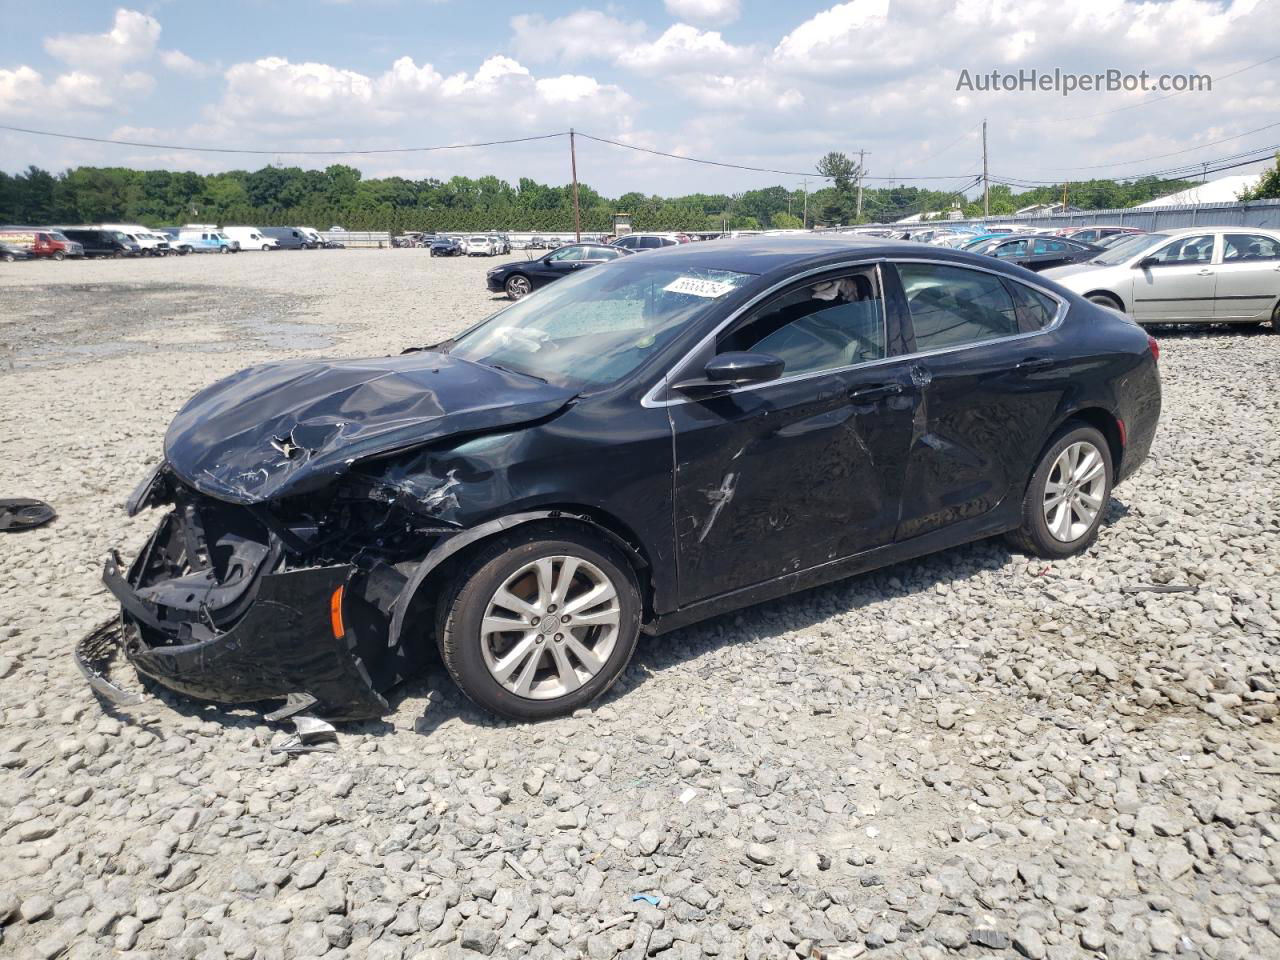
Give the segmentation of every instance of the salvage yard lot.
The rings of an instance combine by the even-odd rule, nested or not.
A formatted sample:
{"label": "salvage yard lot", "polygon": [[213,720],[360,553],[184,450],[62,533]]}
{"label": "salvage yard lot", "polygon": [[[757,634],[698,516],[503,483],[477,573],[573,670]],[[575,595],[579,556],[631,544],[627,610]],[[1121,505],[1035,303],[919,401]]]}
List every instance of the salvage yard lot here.
{"label": "salvage yard lot", "polygon": [[484,270],[506,258],[432,259],[422,250],[343,250],[155,260],[13,264],[0,269],[0,496],[39,496],[60,511],[53,526],[0,540],[0,955],[282,958],[505,956],[810,957],[816,943],[897,956],[1139,957],[1176,952],[1220,958],[1280,956],[1280,745],[1275,688],[1280,681],[1280,433],[1275,424],[1280,335],[1243,329],[1160,330],[1166,408],[1150,461],[1120,489],[1097,545],[1079,559],[1033,562],[994,541],[963,547],[642,642],[619,684],[589,712],[532,726],[498,723],[463,699],[438,665],[400,691],[386,720],[342,727],[337,752],[285,759],[268,748],[287,733],[248,709],[227,711],[166,694],[138,712],[104,714],[71,664],[71,644],[114,610],[97,577],[108,548],[138,549],[156,518],[126,518],[120,504],[158,455],[167,422],[194,390],[243,366],[288,356],[384,354],[442,339],[506,303],[484,289]]}

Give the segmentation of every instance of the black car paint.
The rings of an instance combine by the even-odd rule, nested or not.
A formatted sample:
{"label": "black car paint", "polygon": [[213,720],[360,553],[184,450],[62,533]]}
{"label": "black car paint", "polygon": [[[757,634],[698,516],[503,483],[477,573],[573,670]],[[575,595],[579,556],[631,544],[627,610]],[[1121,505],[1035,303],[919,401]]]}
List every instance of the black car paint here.
{"label": "black car paint", "polygon": [[70,240],[80,243],[85,257],[118,257],[139,255],[141,251],[139,247],[131,242],[127,244],[115,237],[111,231],[92,229],[72,229],[59,229],[59,231]]}
{"label": "black car paint", "polygon": [[429,252],[430,256],[458,256],[463,255],[464,251],[462,244],[455,238],[438,238],[429,245]]}
{"label": "black car paint", "polygon": [[[1036,272],[1054,267],[1072,264],[1089,260],[1104,252],[1104,248],[1088,242],[1062,237],[1042,236],[1010,237],[983,250],[986,254]],[[1040,253],[1034,253],[1034,243],[1038,240],[1060,244],[1065,249]],[[1016,246],[1021,241],[1033,246],[1029,252],[1018,255],[1001,255],[1001,249]]]}
{"label": "black car paint", "polygon": [[[508,279],[514,276],[522,276],[528,279],[531,290],[537,289],[577,271],[615,259],[619,256],[615,249],[606,244],[582,243],[561,246],[540,257],[503,264],[490,270],[486,277],[487,289],[494,292],[505,292]],[[582,260],[557,259],[557,255],[575,246],[587,249],[588,257]],[[626,251],[620,255],[629,255],[631,251]],[[591,256],[599,252],[599,256]]]}
{"label": "black car paint", "polygon": [[[175,421],[166,441],[166,465],[134,496],[132,510],[171,502],[175,507],[127,575],[111,578],[122,603],[126,653],[142,672],[208,699],[233,701],[308,692],[333,716],[373,715],[381,692],[411,670],[432,631],[415,605],[429,603],[451,556],[495,533],[551,519],[586,524],[627,549],[645,587],[645,631],[658,633],[741,606],[1010,529],[1019,523],[1021,497],[1039,451],[1057,426],[1076,415],[1099,425],[1116,446],[1117,483],[1130,476],[1147,455],[1160,409],[1159,379],[1145,334],[1130,322],[1028,272],[984,257],[940,249],[922,255],[918,245],[809,237],[761,238],[655,250],[686,265],[756,274],[624,379],[604,389],[579,395],[427,350],[382,360],[267,365],[237,375],[198,394]],[[712,330],[740,310],[798,280],[856,263],[875,265],[883,272],[890,358],[860,367],[695,397],[673,390],[667,376],[706,358]],[[1050,290],[1069,307],[1059,326],[1041,333],[931,354],[915,354],[910,319],[892,261],[910,259],[974,267]],[[164,581],[165,553],[202,559],[211,592],[237,549],[248,559],[236,569],[246,596],[274,596],[276,577],[311,570],[324,588],[277,601],[278,625],[241,638],[233,621],[209,631],[197,603]],[[349,638],[297,629],[329,609],[331,585],[340,582]],[[212,668],[229,642],[269,680],[254,686],[242,661],[225,684]],[[359,669],[337,678],[332,636],[361,652]],[[285,558],[282,567],[245,569],[266,549]],[[319,661],[300,648],[319,643]]]}

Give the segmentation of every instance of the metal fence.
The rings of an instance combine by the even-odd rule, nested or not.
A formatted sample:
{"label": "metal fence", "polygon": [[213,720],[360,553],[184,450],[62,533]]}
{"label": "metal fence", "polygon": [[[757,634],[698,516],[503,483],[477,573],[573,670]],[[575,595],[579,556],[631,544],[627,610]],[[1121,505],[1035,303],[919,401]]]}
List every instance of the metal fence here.
{"label": "metal fence", "polygon": [[320,231],[321,237],[328,241],[337,241],[343,243],[346,247],[391,248],[391,233],[386,231],[347,231]]}
{"label": "metal fence", "polygon": [[1280,200],[1259,200],[1190,205],[1107,209],[1048,215],[1011,216],[925,222],[911,225],[912,229],[951,226],[979,226],[985,224],[1018,224],[1030,226],[1059,228],[1098,225],[1115,225],[1138,228],[1149,231],[1204,226],[1280,227]]}

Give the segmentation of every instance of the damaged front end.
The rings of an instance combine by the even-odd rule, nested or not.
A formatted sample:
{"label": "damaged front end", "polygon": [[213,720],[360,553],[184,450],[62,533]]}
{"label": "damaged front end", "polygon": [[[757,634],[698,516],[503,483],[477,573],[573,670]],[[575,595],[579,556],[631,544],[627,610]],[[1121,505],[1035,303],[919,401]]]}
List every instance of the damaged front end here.
{"label": "damaged front end", "polygon": [[169,688],[203,700],[240,704],[286,697],[309,712],[335,720],[375,717],[389,709],[382,693],[413,670],[403,645],[388,647],[388,627],[393,605],[408,577],[396,564],[411,568],[426,544],[453,529],[428,515],[416,514],[357,477],[324,493],[256,507],[225,503],[193,490],[163,468],[129,504],[131,512],[168,502],[173,507],[127,569],[114,550],[106,563],[102,579],[121,604],[121,618],[109,630],[92,633],[76,654],[82,670],[99,693],[121,702],[101,665],[109,662],[113,640],[138,672]]}
{"label": "damaged front end", "polygon": [[114,552],[105,564],[104,582],[122,605],[117,625],[91,634],[76,653],[81,670],[100,694],[120,701],[104,670],[118,648],[139,672],[172,689],[206,700],[235,704],[287,697],[286,711],[303,710],[335,720],[379,716],[389,708],[382,693],[414,671],[424,643],[402,643],[400,628],[434,546],[464,528],[459,503],[460,474],[468,481],[473,510],[495,509],[509,493],[499,478],[492,439],[557,414],[574,396],[570,390],[427,350],[397,357],[331,361],[291,361],[247,369],[198,393],[177,415],[166,434],[164,463],[141,483],[126,505],[131,516],[148,507],[172,507],[136,558],[127,567]]}

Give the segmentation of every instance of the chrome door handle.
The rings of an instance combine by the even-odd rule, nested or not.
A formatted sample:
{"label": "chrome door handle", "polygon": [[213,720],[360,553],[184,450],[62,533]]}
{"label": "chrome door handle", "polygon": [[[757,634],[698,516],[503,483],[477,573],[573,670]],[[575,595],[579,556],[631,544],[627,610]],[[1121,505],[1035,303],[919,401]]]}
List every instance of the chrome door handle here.
{"label": "chrome door handle", "polygon": [[1198,271],[1198,275],[1203,276],[1212,276],[1214,271],[1206,268]]}

